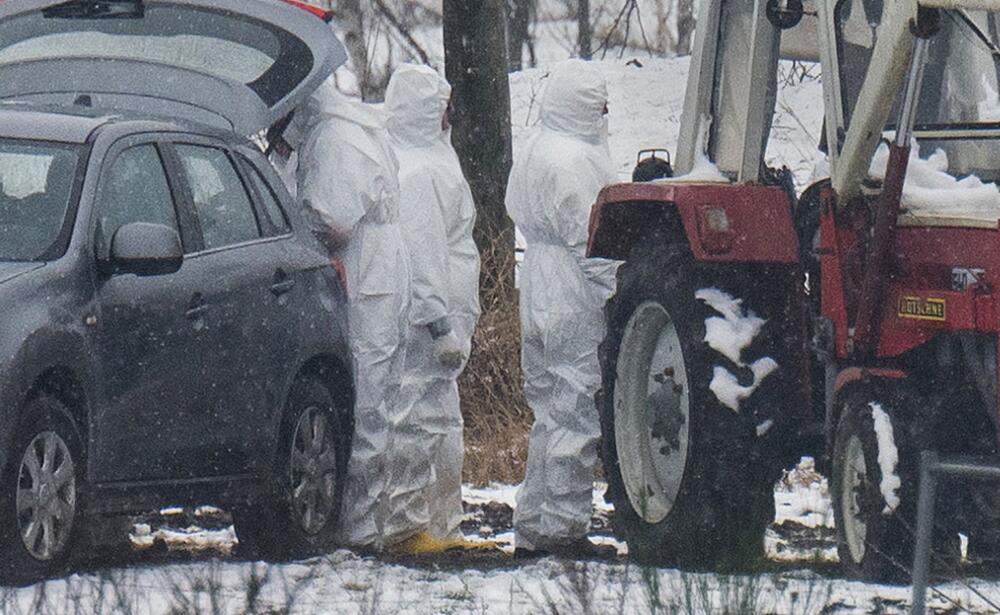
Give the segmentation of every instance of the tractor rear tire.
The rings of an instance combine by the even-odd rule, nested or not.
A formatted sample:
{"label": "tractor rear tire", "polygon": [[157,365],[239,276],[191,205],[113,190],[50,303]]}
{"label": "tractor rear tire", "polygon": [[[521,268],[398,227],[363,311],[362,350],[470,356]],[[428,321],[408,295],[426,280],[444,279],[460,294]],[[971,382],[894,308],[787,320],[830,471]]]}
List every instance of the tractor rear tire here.
{"label": "tractor rear tire", "polygon": [[[634,249],[632,258],[619,270],[617,295],[606,306],[607,335],[600,349],[604,387],[597,397],[602,426],[602,456],[609,487],[606,498],[615,505],[615,530],[628,544],[630,556],[641,563],[701,570],[749,570],[764,559],[763,533],[774,518],[773,488],[776,471],[756,457],[757,422],[753,405],[768,405],[779,393],[780,372],[770,374],[736,411],[724,405],[708,387],[718,369],[729,369],[745,386],[748,369],[734,364],[706,343],[706,318],[720,314],[695,297],[700,288],[715,288],[741,298],[749,280],[694,263],[686,246],[671,245],[654,236]],[[775,350],[781,323],[777,321],[763,327],[751,345],[744,349],[744,358]],[[764,317],[768,307],[743,303],[742,307]]]}

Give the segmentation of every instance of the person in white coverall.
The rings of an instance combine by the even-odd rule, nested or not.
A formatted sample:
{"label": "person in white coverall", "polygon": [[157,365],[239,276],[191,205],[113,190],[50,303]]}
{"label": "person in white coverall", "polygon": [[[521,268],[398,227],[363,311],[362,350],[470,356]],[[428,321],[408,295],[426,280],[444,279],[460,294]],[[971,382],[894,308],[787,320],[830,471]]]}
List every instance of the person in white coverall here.
{"label": "person in white coverall", "polygon": [[388,451],[391,445],[390,413],[397,403],[404,358],[410,288],[409,262],[399,222],[399,191],[396,160],[387,139],[380,114],[375,109],[341,95],[331,77],[297,110],[283,138],[298,153],[297,192],[310,225],[334,255],[342,258],[347,278],[349,340],[355,379],[355,430],[342,511],[340,542],[353,547],[381,549],[386,546],[385,523],[390,514],[388,499]]}
{"label": "person in white coverall", "polygon": [[440,550],[463,544],[459,525],[463,516],[461,485],[463,458],[463,427],[457,379],[471,350],[471,340],[480,312],[478,293],[480,261],[472,233],[476,215],[473,197],[450,141],[447,113],[451,92],[450,86],[437,72],[427,66],[403,65],[395,71],[389,83],[385,99],[386,124],[399,165],[401,222],[411,261],[412,289],[409,333],[400,403],[393,414],[394,438],[392,471],[400,474],[392,478],[391,508],[395,516],[388,522],[387,535],[400,535],[419,527],[403,547],[411,553]]}
{"label": "person in white coverall", "polygon": [[508,213],[526,239],[526,250],[520,274],[520,308],[525,396],[536,418],[530,436],[525,482],[518,491],[514,520],[517,555],[551,552],[587,555],[595,553],[586,538],[591,516],[592,493],[600,428],[594,397],[600,382],[597,348],[604,335],[603,306],[613,292],[616,263],[585,258],[590,211],[600,189],[616,179],[607,144],[606,114],[608,97],[605,80],[597,68],[587,62],[572,60],[561,63],[550,74],[540,109],[539,123],[515,160],[507,188],[506,204]]}

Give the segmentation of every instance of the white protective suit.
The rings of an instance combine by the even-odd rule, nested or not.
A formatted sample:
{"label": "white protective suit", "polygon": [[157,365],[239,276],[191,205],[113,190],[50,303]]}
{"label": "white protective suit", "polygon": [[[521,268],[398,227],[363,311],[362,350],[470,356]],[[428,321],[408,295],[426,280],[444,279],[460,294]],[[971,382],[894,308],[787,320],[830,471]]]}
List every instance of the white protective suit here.
{"label": "white protective suit", "polygon": [[473,332],[480,313],[478,292],[480,259],[472,234],[476,213],[472,195],[442,122],[452,92],[449,84],[430,67],[404,64],[393,73],[386,94],[387,129],[400,165],[401,221],[411,261],[412,291],[409,334],[400,403],[394,415],[394,444],[392,453],[402,459],[391,466],[404,472],[400,479],[393,478],[392,511],[402,515],[389,521],[387,531],[390,536],[418,527],[436,539],[459,539],[462,516],[461,481],[463,458],[463,426],[457,380],[462,368],[446,367],[439,361],[435,340],[445,340],[450,330],[465,359],[469,356]]}
{"label": "white protective suit", "polygon": [[605,113],[608,98],[605,80],[597,68],[587,62],[572,60],[559,64],[550,74],[540,109],[539,124],[515,160],[507,188],[506,209],[527,242],[520,280],[520,310],[522,329],[522,362],[527,400],[534,413],[525,480],[518,493],[514,521],[517,548],[531,551],[565,545],[585,537],[590,524],[592,492],[600,428],[594,397],[600,382],[597,348],[604,335],[603,306],[613,292],[616,263],[585,258],[590,211],[600,189],[616,179],[608,148]]}
{"label": "white protective suit", "polygon": [[388,451],[391,446],[390,411],[396,404],[401,381],[410,290],[409,263],[399,223],[397,165],[377,110],[342,96],[331,78],[298,110],[284,137],[298,152],[298,196],[313,229],[319,236],[347,238],[346,246],[337,254],[343,261],[347,276],[349,341],[352,354],[356,390],[355,431],[342,512],[340,541],[349,546],[383,548],[385,521],[388,516]]}

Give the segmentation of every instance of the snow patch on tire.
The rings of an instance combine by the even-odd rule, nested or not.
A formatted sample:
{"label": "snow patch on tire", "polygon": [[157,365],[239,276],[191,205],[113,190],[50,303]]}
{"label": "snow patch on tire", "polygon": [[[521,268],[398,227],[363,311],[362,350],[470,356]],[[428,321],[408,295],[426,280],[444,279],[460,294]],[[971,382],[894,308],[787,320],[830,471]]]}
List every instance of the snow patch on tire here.
{"label": "snow patch on tire", "polygon": [[884,516],[891,514],[900,504],[898,490],[901,486],[901,480],[896,471],[899,459],[898,449],[895,443],[891,419],[879,403],[870,401],[869,405],[872,414],[877,443],[877,458],[881,474],[880,491],[886,504],[882,512]]}
{"label": "snow patch on tire", "polygon": [[738,365],[743,365],[741,358],[742,351],[752,343],[766,322],[749,310],[743,311],[742,301],[717,288],[707,288],[696,291],[695,298],[704,302],[723,317],[708,317],[705,322],[706,332],[704,340],[710,347],[722,354]]}
{"label": "snow patch on tire", "polygon": [[749,366],[754,376],[754,382],[749,386],[743,386],[739,384],[737,377],[725,368],[718,366],[714,367],[713,377],[709,387],[721,403],[735,411],[739,411],[740,402],[750,397],[766,377],[778,368],[778,363],[769,357],[765,357],[754,362]]}
{"label": "snow patch on tire", "polygon": [[[737,299],[717,288],[705,288],[696,291],[695,297],[706,304],[722,316],[710,316],[705,321],[706,331],[704,341],[714,350],[718,352],[740,367],[748,367],[742,360],[742,351],[749,346],[760,332],[766,321],[754,314],[752,310],[744,310],[741,299]],[[768,375],[774,372],[778,366],[777,362],[768,356],[752,362],[749,367],[754,377],[753,383],[748,386],[740,385],[737,377],[724,367],[718,366],[714,367],[712,380],[709,387],[721,403],[735,412],[739,412],[740,402],[750,397]]]}

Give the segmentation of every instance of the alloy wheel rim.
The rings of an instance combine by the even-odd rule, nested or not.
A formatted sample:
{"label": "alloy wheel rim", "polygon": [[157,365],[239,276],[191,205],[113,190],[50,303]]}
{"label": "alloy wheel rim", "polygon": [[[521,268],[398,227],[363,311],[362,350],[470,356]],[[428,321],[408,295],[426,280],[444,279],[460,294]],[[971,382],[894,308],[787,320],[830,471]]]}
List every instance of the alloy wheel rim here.
{"label": "alloy wheel rim", "polygon": [[20,464],[15,501],[20,532],[23,544],[30,555],[39,561],[50,561],[62,553],[68,545],[76,512],[76,482],[75,465],[69,449],[64,440],[55,432],[47,431],[36,435],[26,448]]}
{"label": "alloy wheel rim", "polygon": [[845,471],[843,491],[841,498],[841,509],[844,528],[844,535],[852,561],[859,564],[863,559],[866,551],[867,525],[864,519],[864,508],[862,504],[862,499],[867,488],[867,469],[862,442],[858,436],[852,435],[848,441],[845,454]]}
{"label": "alloy wheel rim", "polygon": [[293,434],[290,469],[292,507],[298,524],[307,534],[314,535],[322,531],[333,515],[337,485],[337,458],[335,438],[329,433],[327,416],[319,407],[312,406],[302,413]]}
{"label": "alloy wheel rim", "polygon": [[680,491],[689,452],[690,390],[684,357],[676,325],[664,307],[658,302],[646,301],[636,309],[625,328],[620,348],[614,397],[615,437],[623,483],[633,509],[646,523],[660,523],[672,510]]}

